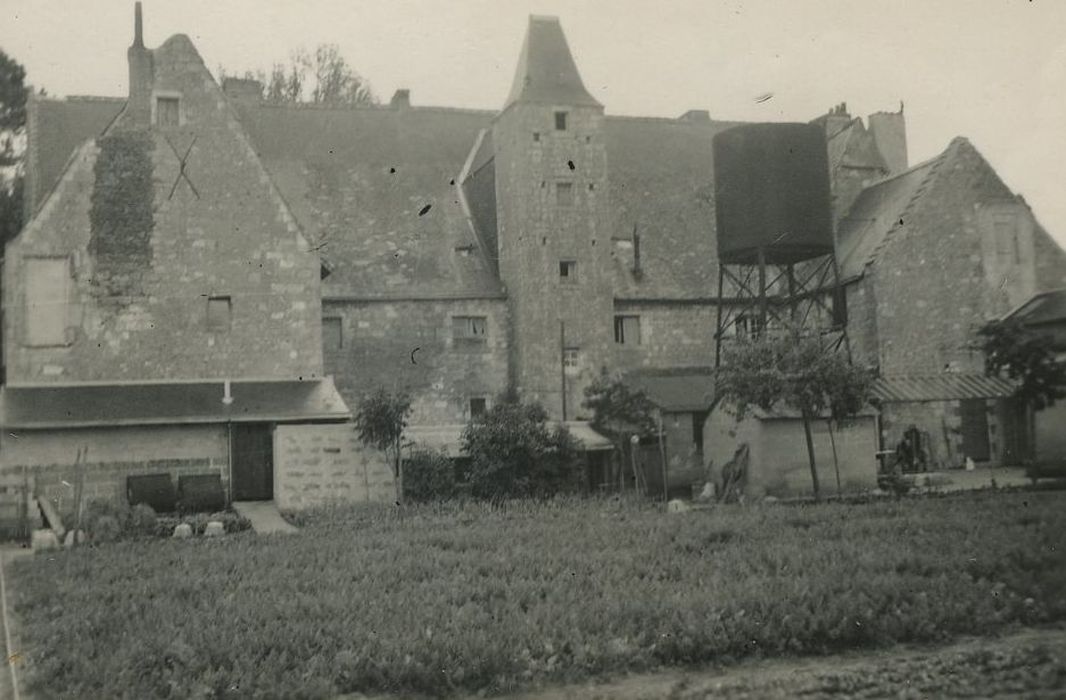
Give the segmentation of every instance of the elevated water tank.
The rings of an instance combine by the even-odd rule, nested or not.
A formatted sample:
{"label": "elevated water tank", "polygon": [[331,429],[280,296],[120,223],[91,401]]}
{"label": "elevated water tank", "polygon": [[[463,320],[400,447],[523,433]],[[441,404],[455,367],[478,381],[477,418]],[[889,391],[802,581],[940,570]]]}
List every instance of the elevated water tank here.
{"label": "elevated water tank", "polygon": [[718,255],[721,262],[728,264],[750,264],[757,261],[759,248],[763,248],[766,263],[789,264],[834,252],[828,167],[824,130],[818,125],[802,123],[758,123],[738,126],[716,134],[713,144]]}

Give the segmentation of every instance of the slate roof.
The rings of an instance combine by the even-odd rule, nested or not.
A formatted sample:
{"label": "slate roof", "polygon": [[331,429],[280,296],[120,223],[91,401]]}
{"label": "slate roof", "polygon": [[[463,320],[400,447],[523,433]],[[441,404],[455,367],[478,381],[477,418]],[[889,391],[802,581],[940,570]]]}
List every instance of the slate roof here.
{"label": "slate roof", "polygon": [[545,103],[555,105],[601,106],[588,92],[584,86],[557,16],[530,16],[530,21],[519,59],[511,91],[505,103],[505,107],[517,101]]}
{"label": "slate roof", "polygon": [[608,117],[604,126],[607,151],[612,236],[631,241],[634,228],[640,235],[642,275],[632,274],[632,251],[615,249],[615,296],[621,298],[705,298],[717,294],[717,261],[712,140],[715,134],[737,124],[730,122],[689,122],[671,119]]}
{"label": "slate roof", "polygon": [[27,220],[37,209],[57,182],[69,159],[80,144],[101,134],[117,116],[127,102],[124,98],[84,97],[70,97],[63,100],[34,96],[30,98],[28,118],[32,121],[30,128],[35,137],[29,145],[27,169],[26,196],[31,205],[25,213]]}
{"label": "slate roof", "polygon": [[212,381],[123,385],[93,385],[29,387],[7,386],[0,391],[0,423],[7,429],[40,429],[127,425],[163,425],[238,422],[273,422],[319,420],[339,421],[350,419],[350,412],[329,377],[312,381],[235,381],[231,383],[232,404],[223,404],[224,386],[222,381]]}
{"label": "slate roof", "polygon": [[681,412],[695,412],[708,410],[714,401],[715,391],[715,379],[712,369],[699,367],[659,370],[639,370],[627,373],[623,378],[623,383],[632,389],[643,391],[651,401],[663,410]]}
{"label": "slate roof", "polygon": [[323,285],[324,296],[353,296],[363,298],[477,296],[502,294],[501,288],[485,258],[477,253],[477,239],[461,206],[456,181],[480,130],[488,125],[493,113],[435,108],[329,108],[237,103],[237,112],[260,157],[292,211],[312,240],[319,246],[332,272]]}
{"label": "slate roof", "polygon": [[910,210],[930,185],[942,162],[952,155],[955,145],[955,141],[943,153],[923,163],[873,184],[862,191],[847,214],[839,221],[836,240],[838,263],[843,281],[863,275],[866,266],[873,262],[881,247],[894,230],[906,224]]}

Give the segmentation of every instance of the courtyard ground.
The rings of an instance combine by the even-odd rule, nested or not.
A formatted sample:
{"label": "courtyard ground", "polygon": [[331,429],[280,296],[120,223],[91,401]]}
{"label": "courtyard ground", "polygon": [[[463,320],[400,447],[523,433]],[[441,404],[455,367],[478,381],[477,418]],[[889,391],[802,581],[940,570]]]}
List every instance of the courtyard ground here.
{"label": "courtyard ground", "polygon": [[[139,540],[16,561],[6,567],[24,655],[27,686],[37,697],[329,698],[351,693],[448,695],[517,693],[542,689],[555,693],[628,673],[691,680],[671,690],[679,698],[706,697],[691,669],[726,669],[880,650],[891,655],[912,644],[948,643],[962,635],[996,636],[1008,630],[1066,622],[1066,558],[1061,547],[1066,526],[1066,492],[986,491],[864,504],[731,506],[666,516],[659,505],[612,501],[482,504],[321,511],[298,518],[299,532],[284,536],[238,534],[215,540]],[[1027,658],[1034,673],[1061,691],[1061,668],[1044,658],[1048,644],[963,659],[924,662],[918,657],[850,673],[840,664],[763,687],[733,686],[744,677],[725,676],[733,697],[783,696],[806,687],[815,698],[827,682],[845,696],[872,675],[896,684],[893,668],[922,679],[976,664],[972,682],[1004,673],[1007,690]]]}

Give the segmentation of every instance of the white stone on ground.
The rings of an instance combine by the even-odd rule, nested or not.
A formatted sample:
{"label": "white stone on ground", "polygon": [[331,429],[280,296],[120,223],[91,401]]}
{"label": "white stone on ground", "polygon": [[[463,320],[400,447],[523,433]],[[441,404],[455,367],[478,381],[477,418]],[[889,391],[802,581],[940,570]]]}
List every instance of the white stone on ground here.
{"label": "white stone on ground", "polygon": [[193,534],[191,526],[186,523],[180,523],[175,528],[172,537],[179,539],[186,539],[191,538]]}
{"label": "white stone on ground", "polygon": [[31,538],[31,548],[34,553],[59,549],[60,545],[59,541],[54,531],[50,529],[41,529],[33,531]]}
{"label": "white stone on ground", "polygon": [[207,523],[204,533],[204,537],[218,537],[225,534],[224,526],[222,522],[218,521],[211,521]]}

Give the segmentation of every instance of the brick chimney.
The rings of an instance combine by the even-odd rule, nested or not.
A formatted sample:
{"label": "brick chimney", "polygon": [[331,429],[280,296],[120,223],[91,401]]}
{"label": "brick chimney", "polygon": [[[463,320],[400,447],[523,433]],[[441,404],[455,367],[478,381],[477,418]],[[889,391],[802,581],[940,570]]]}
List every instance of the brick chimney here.
{"label": "brick chimney", "polygon": [[138,0],[135,4],[135,17],[134,40],[127,52],[129,71],[129,94],[126,112],[131,124],[137,127],[147,128],[150,124],[151,116],[151,96],[153,77],[152,53],[145,47],[143,40],[142,4]]}
{"label": "brick chimney", "polygon": [[881,155],[892,174],[898,173],[906,170],[908,166],[907,145],[905,123],[902,102],[898,113],[879,112],[868,116],[869,130]]}

